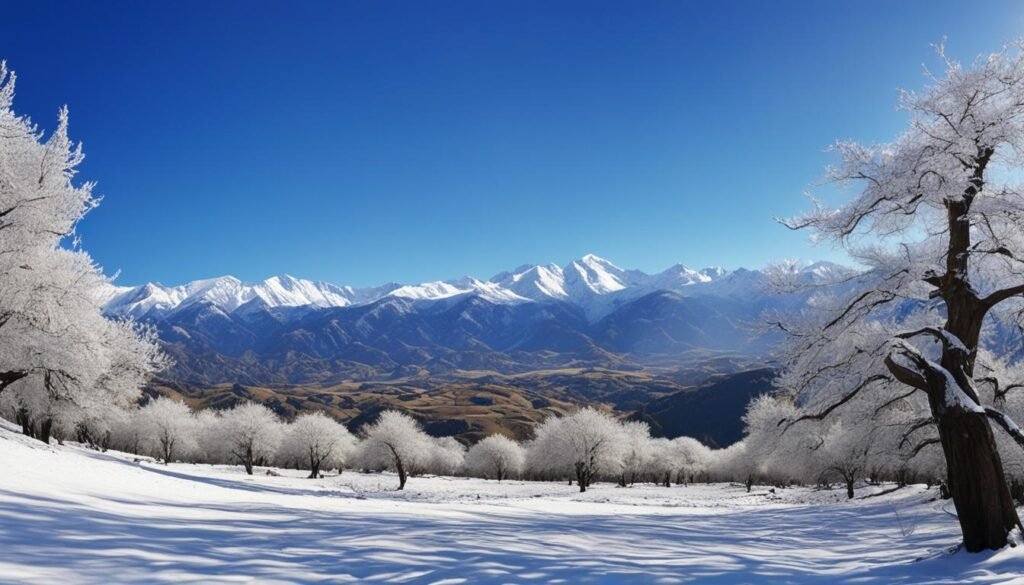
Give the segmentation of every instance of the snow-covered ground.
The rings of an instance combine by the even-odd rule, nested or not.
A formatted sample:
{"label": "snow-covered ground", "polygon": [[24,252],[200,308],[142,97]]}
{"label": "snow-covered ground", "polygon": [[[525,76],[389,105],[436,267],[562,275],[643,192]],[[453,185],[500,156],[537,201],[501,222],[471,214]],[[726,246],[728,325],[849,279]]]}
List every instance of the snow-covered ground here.
{"label": "snow-covered ground", "polygon": [[863,488],[851,503],[838,491],[745,489],[727,484],[674,487],[598,485],[584,495],[563,484],[430,477],[411,477],[406,492],[394,492],[395,476],[346,472],[343,476],[310,481],[294,470],[248,477],[237,468],[136,463],[130,455],[97,452],[75,446],[47,447],[0,428],[0,583],[282,583],[307,582],[456,583],[767,583],[944,583],[1024,581],[1024,546],[988,554],[951,553],[958,541],[956,521],[923,485],[863,499],[880,488]]}

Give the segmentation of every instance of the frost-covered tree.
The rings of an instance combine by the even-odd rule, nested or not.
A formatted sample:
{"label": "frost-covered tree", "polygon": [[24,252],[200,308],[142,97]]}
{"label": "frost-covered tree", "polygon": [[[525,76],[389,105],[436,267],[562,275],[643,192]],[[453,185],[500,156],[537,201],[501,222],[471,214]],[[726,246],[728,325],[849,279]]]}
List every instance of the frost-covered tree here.
{"label": "frost-covered tree", "polygon": [[792,420],[797,416],[798,410],[786,396],[761,395],[751,400],[744,415],[745,433],[743,456],[745,465],[736,468],[745,468],[745,477],[740,478],[746,485],[748,491],[759,478],[783,482],[801,472],[793,465],[801,465],[808,455],[794,441],[795,435],[783,438],[784,427],[779,425],[779,421]]}
{"label": "frost-covered tree", "polygon": [[78,248],[73,232],[81,218],[98,204],[90,183],[74,184],[76,169],[83,158],[81,148],[69,139],[67,109],[60,110],[57,127],[47,139],[29,119],[13,112],[14,75],[0,62],[0,395],[17,391],[17,417],[26,433],[48,442],[55,416],[61,415],[66,424],[76,408],[84,412],[95,406],[113,406],[137,399],[140,385],[148,374],[164,364],[153,337],[129,323],[113,323],[101,315],[102,291],[109,283],[89,256]]}
{"label": "frost-covered tree", "polygon": [[454,475],[462,469],[466,454],[466,447],[453,437],[431,437],[429,454],[422,471],[436,475]]}
{"label": "frost-covered tree", "polygon": [[394,470],[399,476],[399,491],[404,489],[410,472],[415,469],[425,467],[429,462],[433,444],[430,437],[425,433],[417,422],[407,415],[396,411],[384,411],[375,422],[363,430],[365,438],[360,445],[362,465]]}
{"label": "frost-covered tree", "polygon": [[872,427],[864,425],[845,424],[841,420],[822,428],[820,443],[814,451],[814,455],[824,472],[836,474],[844,483],[848,499],[852,499],[855,494],[854,489],[856,481],[863,478],[868,468],[872,444],[870,440],[870,433],[866,433],[865,430],[871,431]]}
{"label": "frost-covered tree", "polygon": [[722,469],[723,454],[727,449],[714,449],[710,448],[704,453],[705,463],[701,475],[704,481],[712,481],[721,480],[723,476]]}
{"label": "frost-covered tree", "polygon": [[925,395],[946,461],[948,483],[968,552],[1001,548],[1020,522],[1008,489],[1003,464],[990,423],[994,422],[1018,443],[1024,444],[1024,435],[1003,411],[979,395],[977,358],[984,329],[998,322],[1020,325],[1024,279],[1024,195],[1016,181],[1024,153],[1024,42],[964,67],[941,54],[945,72],[930,78],[930,86],[921,93],[903,92],[901,106],[911,114],[908,128],[892,142],[871,147],[844,141],[834,145],[841,162],[828,175],[839,184],[855,184],[858,192],[836,209],[816,203],[812,212],[784,221],[790,228],[812,230],[816,238],[840,245],[869,270],[847,281],[847,293],[821,294],[805,318],[780,321],[792,339],[781,387],[800,396],[810,410],[803,416],[819,421],[860,393],[878,392],[880,401],[915,392]]}
{"label": "frost-covered tree", "polygon": [[69,409],[63,416],[59,416],[61,427],[60,433],[65,437],[70,437],[93,448],[105,451],[113,445],[115,429],[125,420],[129,418],[131,411],[113,407],[103,408],[92,407]]}
{"label": "frost-covered tree", "polygon": [[623,439],[621,467],[619,478],[619,484],[623,487],[634,484],[648,465],[648,462],[652,455],[652,448],[649,425],[645,422],[637,421],[628,421],[622,424]]}
{"label": "frost-covered tree", "polygon": [[713,475],[718,479],[740,481],[744,483],[748,492],[751,490],[758,468],[758,464],[748,453],[748,437],[725,448],[718,451],[716,455],[716,461]]}
{"label": "frost-covered tree", "polygon": [[673,477],[678,468],[672,442],[665,438],[655,438],[650,440],[648,447],[648,455],[644,471],[657,483],[666,487],[671,487]]}
{"label": "frost-covered tree", "polygon": [[749,490],[755,481],[767,481],[783,487],[794,482],[827,485],[840,479],[850,494],[857,480],[880,481],[887,479],[905,485],[913,478],[929,482],[943,473],[943,462],[936,457],[938,439],[927,416],[927,404],[919,404],[916,396],[897,396],[879,403],[862,394],[852,398],[820,420],[798,408],[789,396],[778,394],[755,397],[748,405],[744,420],[746,424],[744,440],[726,449],[714,451],[692,442],[693,457],[699,474],[744,482]]}
{"label": "frost-covered tree", "polygon": [[111,431],[111,447],[115,449],[135,454],[141,454],[143,451],[143,442],[144,432],[137,420],[138,414],[138,409],[127,411],[113,423]]}
{"label": "frost-covered tree", "polygon": [[465,466],[469,473],[488,479],[495,479],[499,482],[506,478],[519,476],[524,469],[526,457],[525,449],[516,442],[500,434],[494,434],[485,438],[471,447],[466,455]]}
{"label": "frost-covered tree", "polygon": [[194,413],[194,424],[197,447],[194,452],[192,460],[196,462],[213,464],[220,463],[227,463],[232,461],[232,457],[228,450],[229,445],[224,436],[222,429],[222,419],[220,411],[205,409]]}
{"label": "frost-covered tree", "polygon": [[86,410],[117,408],[126,410],[134,408],[140,398],[140,390],[149,380],[152,374],[166,367],[171,362],[160,349],[156,330],[152,327],[125,320],[104,320],[100,332],[99,345],[102,349],[103,367],[86,397],[76,396],[76,404]]}
{"label": "frost-covered tree", "polygon": [[309,478],[318,478],[322,468],[341,468],[355,445],[355,439],[344,426],[323,413],[319,412],[300,414],[293,422],[287,425],[278,458],[282,462],[307,466],[310,470]]}
{"label": "frost-covered tree", "polygon": [[280,445],[282,436],[282,425],[276,414],[264,405],[250,402],[246,402],[222,413],[219,426],[223,444],[235,463],[243,465],[247,474],[252,475],[254,466],[267,464],[272,461]]}
{"label": "frost-covered tree", "polygon": [[696,439],[683,436],[672,440],[668,446],[667,454],[676,478],[676,482],[684,485],[707,471],[710,461],[710,450]]}
{"label": "frost-covered tree", "polygon": [[50,432],[53,419],[53,405],[40,379],[32,377],[25,377],[15,384],[11,388],[0,394],[0,412],[5,417],[21,426],[23,434],[46,442],[50,441]]}
{"label": "frost-covered tree", "polygon": [[163,397],[152,400],[140,409],[134,419],[136,425],[141,447],[146,453],[162,460],[165,465],[174,460],[177,455],[187,453],[195,448],[195,426],[191,410],[186,404],[170,398]]}
{"label": "frost-covered tree", "polygon": [[[34,412],[45,413],[45,420],[53,422],[53,432],[58,441],[72,439],[99,449],[106,449],[113,438],[113,430],[120,420],[136,409],[141,389],[155,366],[164,362],[157,345],[154,331],[127,321],[104,321],[98,324],[101,328],[101,342],[95,349],[106,353],[108,360],[91,388],[74,387],[72,392],[55,396],[48,392],[36,393],[42,405]],[[16,387],[12,392],[17,392],[21,389]]]}
{"label": "frost-covered tree", "polygon": [[608,414],[589,408],[585,408],[571,415],[560,418],[547,418],[536,430],[536,439],[531,443],[530,456],[536,460],[536,469],[562,470],[574,477],[581,492],[585,492],[592,482],[600,473],[617,474],[621,468],[624,454],[625,435],[622,426]]}

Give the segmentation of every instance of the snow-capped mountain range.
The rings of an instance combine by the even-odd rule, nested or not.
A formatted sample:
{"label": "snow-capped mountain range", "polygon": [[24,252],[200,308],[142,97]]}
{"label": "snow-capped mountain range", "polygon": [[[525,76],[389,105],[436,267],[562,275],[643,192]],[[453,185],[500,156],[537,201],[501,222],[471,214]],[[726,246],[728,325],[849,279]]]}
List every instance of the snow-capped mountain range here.
{"label": "snow-capped mountain range", "polygon": [[[708,295],[749,298],[763,295],[760,285],[762,272],[742,269],[729,271],[716,267],[694,270],[679,264],[655,275],[621,268],[608,260],[589,254],[562,266],[555,264],[521,266],[511,271],[502,272],[485,281],[471,277],[409,285],[391,283],[376,287],[359,288],[297,278],[287,275],[275,276],[258,283],[246,283],[232,276],[198,280],[177,287],[151,283],[134,287],[113,286],[105,292],[105,310],[109,315],[151,319],[159,319],[198,303],[211,304],[227,314],[254,304],[263,308],[294,307],[328,308],[366,305],[388,298],[427,302],[474,296],[494,304],[511,304],[560,301],[579,307],[591,322],[599,320],[624,303],[657,291],[671,291],[686,296]],[[815,263],[804,268],[808,276],[824,278],[847,269],[831,263]]]}
{"label": "snow-capped mountain range", "polygon": [[[508,373],[581,367],[638,368],[708,359],[708,355],[739,356],[743,359],[764,359],[779,338],[755,326],[766,309],[798,308],[808,300],[806,292],[775,296],[764,290],[765,274],[757,270],[690,269],[679,264],[654,275],[622,268],[590,254],[565,265],[526,265],[485,280],[470,277],[411,285],[391,284],[363,289],[281,276],[250,284],[228,276],[169,287],[157,284],[106,289],[105,312],[111,316],[129,316],[154,325],[175,365],[165,376],[172,383],[195,387],[237,383],[258,385],[301,384],[453,375],[461,371],[490,371]],[[850,270],[827,262],[804,266],[797,276],[813,283],[828,282]]]}

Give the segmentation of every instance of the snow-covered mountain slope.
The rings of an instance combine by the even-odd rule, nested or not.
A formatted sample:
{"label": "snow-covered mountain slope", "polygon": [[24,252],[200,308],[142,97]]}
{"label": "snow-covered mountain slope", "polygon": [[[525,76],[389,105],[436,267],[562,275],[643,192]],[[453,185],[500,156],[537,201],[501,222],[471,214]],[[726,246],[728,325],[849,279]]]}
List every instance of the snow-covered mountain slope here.
{"label": "snow-covered mountain slope", "polygon": [[543,300],[548,299],[567,300],[569,296],[565,289],[564,282],[564,274],[562,268],[554,263],[546,265],[527,265],[521,266],[513,271],[500,273],[494,276],[491,280],[495,284],[513,292],[520,296],[534,300]]}
{"label": "snow-covered mountain slope", "polygon": [[[653,276],[638,270],[624,269],[607,260],[590,254],[561,266],[554,264],[521,266],[512,271],[499,273],[486,282],[472,277],[408,285],[391,284],[363,289],[301,279],[286,275],[272,277],[258,283],[245,283],[231,276],[200,280],[172,287],[151,283],[136,287],[111,287],[102,293],[107,313],[114,316],[157,319],[197,303],[208,303],[228,314],[255,300],[266,308],[289,307],[346,307],[370,304],[390,296],[420,302],[438,301],[461,296],[476,296],[496,304],[562,301],[578,306],[591,321],[596,321],[627,302],[657,291],[675,292],[685,296],[716,295],[747,298],[761,296],[760,284],[763,280],[762,272],[742,269],[730,272],[717,267],[694,270],[679,264]],[[810,278],[826,278],[848,269],[829,263],[815,263],[806,269]]]}

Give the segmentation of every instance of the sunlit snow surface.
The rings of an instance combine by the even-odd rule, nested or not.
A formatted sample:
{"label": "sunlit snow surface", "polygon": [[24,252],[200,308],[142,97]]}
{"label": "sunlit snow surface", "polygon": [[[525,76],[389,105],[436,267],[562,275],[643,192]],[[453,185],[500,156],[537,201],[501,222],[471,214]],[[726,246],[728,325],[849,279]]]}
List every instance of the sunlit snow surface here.
{"label": "sunlit snow surface", "polygon": [[[132,457],[114,453],[102,454],[77,447],[47,447],[0,429],[0,583],[242,583],[357,582],[402,583],[765,583],[948,583],[1024,581],[1024,547],[986,554],[948,553],[958,542],[956,522],[922,485],[847,503],[840,490],[785,489],[775,495],[758,486],[750,496],[737,485],[619,488],[602,483],[583,495],[563,484],[413,477],[405,492],[394,492],[394,476],[346,472],[342,476],[307,481],[300,472],[282,471],[282,477],[248,476],[228,467],[134,463]],[[880,490],[864,487],[858,497]]]}

